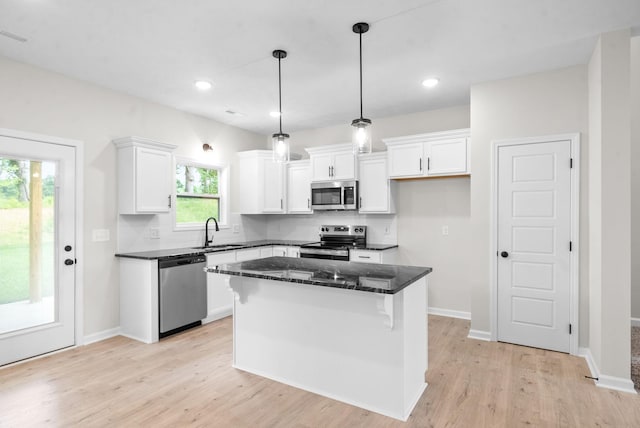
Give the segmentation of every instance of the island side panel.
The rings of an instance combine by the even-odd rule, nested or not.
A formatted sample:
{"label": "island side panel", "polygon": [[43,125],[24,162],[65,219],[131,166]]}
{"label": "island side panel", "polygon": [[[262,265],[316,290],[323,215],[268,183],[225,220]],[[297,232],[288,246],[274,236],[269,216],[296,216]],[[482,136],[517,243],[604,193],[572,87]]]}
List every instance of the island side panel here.
{"label": "island side panel", "polygon": [[[420,319],[419,324],[426,322],[426,300],[422,299],[424,305],[422,314],[405,315],[404,310],[420,311],[415,305],[404,306],[405,290],[391,296],[393,300],[393,328],[390,328],[388,295],[254,278],[231,277],[230,285],[236,296],[234,303],[234,367],[392,417],[406,421],[406,410],[411,404],[406,401],[405,384],[409,376],[412,387],[420,382],[424,385],[425,361],[419,369],[407,369],[405,353],[408,348],[406,340],[420,341],[420,337],[413,337],[420,328],[411,328],[409,337],[405,324]],[[415,348],[424,350],[416,359],[426,358],[426,335]],[[407,287],[425,287],[425,282]]]}
{"label": "island side panel", "polygon": [[404,307],[403,313],[405,319],[404,324],[405,328],[404,353],[404,389],[405,419],[409,417],[411,412],[417,403],[427,386],[425,381],[428,364],[428,319],[427,315],[428,301],[428,284],[427,277],[423,277],[410,286],[402,290],[404,297],[402,303]]}

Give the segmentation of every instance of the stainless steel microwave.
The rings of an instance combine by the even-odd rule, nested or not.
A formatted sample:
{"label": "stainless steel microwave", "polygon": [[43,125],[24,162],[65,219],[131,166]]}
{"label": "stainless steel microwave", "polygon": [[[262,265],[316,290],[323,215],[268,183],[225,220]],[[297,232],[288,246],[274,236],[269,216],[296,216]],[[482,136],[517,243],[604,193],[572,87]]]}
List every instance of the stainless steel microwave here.
{"label": "stainless steel microwave", "polygon": [[311,208],[314,210],[358,210],[358,181],[350,180],[352,181],[343,181],[319,182],[311,184]]}

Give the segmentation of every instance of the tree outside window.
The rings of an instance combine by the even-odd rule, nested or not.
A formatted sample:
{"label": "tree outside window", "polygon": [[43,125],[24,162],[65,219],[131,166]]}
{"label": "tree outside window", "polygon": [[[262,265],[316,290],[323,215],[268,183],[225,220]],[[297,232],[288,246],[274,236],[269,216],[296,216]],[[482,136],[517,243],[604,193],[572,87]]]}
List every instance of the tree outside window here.
{"label": "tree outside window", "polygon": [[224,186],[222,182],[224,175],[223,168],[201,166],[185,163],[176,163],[176,225],[186,225],[195,223],[202,224],[210,217],[214,217],[221,223],[225,220],[221,218],[221,209],[225,203]]}

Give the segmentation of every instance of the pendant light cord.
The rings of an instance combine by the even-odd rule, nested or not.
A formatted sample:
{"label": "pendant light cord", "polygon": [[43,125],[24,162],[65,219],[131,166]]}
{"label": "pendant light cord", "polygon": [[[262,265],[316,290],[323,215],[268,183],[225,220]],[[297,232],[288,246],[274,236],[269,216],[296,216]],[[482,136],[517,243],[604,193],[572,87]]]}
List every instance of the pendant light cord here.
{"label": "pendant light cord", "polygon": [[279,133],[282,134],[282,116],[281,97],[282,99],[281,92],[281,59],[282,58],[278,57],[278,65],[279,85]]}
{"label": "pendant light cord", "polygon": [[361,114],[360,119],[363,119],[363,89],[362,64],[362,33],[359,33],[359,37],[360,61],[360,110]]}

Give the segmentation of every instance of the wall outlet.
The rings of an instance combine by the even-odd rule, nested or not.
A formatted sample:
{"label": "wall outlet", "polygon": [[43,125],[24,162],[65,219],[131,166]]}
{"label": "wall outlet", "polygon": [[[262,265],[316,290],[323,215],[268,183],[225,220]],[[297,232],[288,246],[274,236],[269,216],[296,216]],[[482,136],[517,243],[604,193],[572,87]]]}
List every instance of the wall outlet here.
{"label": "wall outlet", "polygon": [[388,226],[387,225],[384,229],[384,235],[389,235],[390,233],[390,227]]}
{"label": "wall outlet", "polygon": [[449,230],[448,226],[444,225],[446,226],[442,226],[442,235],[447,236],[449,234]]}
{"label": "wall outlet", "polygon": [[238,234],[240,231],[240,225],[236,224],[233,224],[232,229],[234,234]]}
{"label": "wall outlet", "polygon": [[110,233],[108,229],[96,229],[92,230],[92,241],[95,242],[105,242],[110,240]]}
{"label": "wall outlet", "polygon": [[153,227],[149,228],[149,238],[152,239],[159,239],[160,237],[160,229],[156,227]]}

